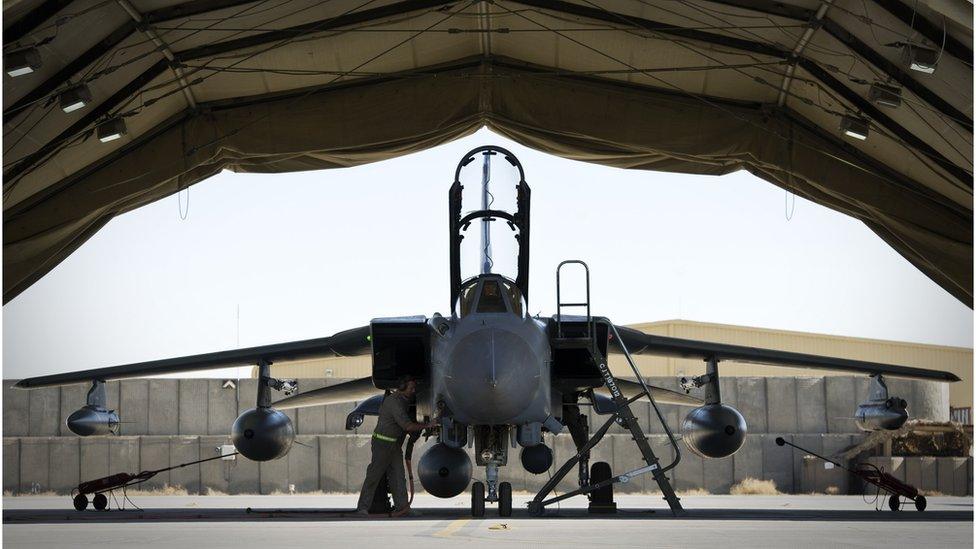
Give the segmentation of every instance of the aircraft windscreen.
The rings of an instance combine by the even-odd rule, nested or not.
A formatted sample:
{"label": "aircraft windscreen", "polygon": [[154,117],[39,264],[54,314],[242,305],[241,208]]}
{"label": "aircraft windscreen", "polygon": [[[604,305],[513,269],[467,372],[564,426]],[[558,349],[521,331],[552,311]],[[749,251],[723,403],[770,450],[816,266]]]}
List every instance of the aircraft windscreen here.
{"label": "aircraft windscreen", "polygon": [[[460,256],[461,278],[464,279],[489,272],[503,275],[514,279],[517,275],[518,243],[515,237],[517,233],[505,218],[498,217],[484,219],[474,219],[463,233],[464,237],[461,243]],[[462,168],[459,179],[463,187],[461,207],[462,216],[477,210],[498,210],[514,215],[517,210],[517,186],[520,180],[518,169],[499,154],[476,153],[472,161]]]}
{"label": "aircraft windscreen", "polygon": [[496,281],[489,280],[484,283],[482,289],[481,297],[479,301],[478,308],[478,313],[496,313],[507,312],[504,299]]}

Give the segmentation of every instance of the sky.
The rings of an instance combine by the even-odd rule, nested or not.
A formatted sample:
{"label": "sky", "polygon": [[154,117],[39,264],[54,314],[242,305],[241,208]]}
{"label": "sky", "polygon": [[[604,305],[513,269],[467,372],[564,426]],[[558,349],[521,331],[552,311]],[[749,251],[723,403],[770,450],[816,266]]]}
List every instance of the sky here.
{"label": "sky", "polygon": [[180,193],[116,218],[46,276],[3,307],[3,378],[10,379],[324,336],[383,316],[449,314],[447,194],[458,160],[471,148],[491,143],[508,148],[522,161],[532,191],[530,313],[554,313],[556,264],[565,259],[581,259],[590,264],[593,312],[621,324],[680,319],[850,336],[973,347],[973,311],[937,286],[860,222],[800,198],[744,172],[715,177],[616,169],[562,159],[534,151],[483,129],[472,135],[424,152],[354,168],[284,174],[220,174]]}

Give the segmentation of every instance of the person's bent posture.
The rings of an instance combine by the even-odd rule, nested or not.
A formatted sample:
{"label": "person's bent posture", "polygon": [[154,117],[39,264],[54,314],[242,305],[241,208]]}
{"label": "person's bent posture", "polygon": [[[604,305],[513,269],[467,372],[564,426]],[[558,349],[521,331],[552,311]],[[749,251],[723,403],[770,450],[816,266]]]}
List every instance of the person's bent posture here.
{"label": "person's bent posture", "polygon": [[409,506],[405,480],[404,459],[401,447],[407,433],[420,431],[430,426],[411,420],[408,410],[415,396],[416,390],[416,382],[411,376],[400,377],[398,391],[385,397],[380,407],[377,422],[371,442],[371,461],[368,466],[357,506],[357,513],[366,514],[375,494],[382,477],[386,473],[396,512],[404,512]]}

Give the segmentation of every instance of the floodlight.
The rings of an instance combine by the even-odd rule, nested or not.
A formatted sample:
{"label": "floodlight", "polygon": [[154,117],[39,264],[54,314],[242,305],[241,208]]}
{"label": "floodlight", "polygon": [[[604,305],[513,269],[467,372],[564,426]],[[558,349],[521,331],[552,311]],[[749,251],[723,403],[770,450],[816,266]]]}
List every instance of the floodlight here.
{"label": "floodlight", "polygon": [[41,67],[41,58],[40,54],[36,48],[31,47],[13,51],[4,55],[4,64],[5,70],[9,76],[16,77],[32,73]]}
{"label": "floodlight", "polygon": [[872,84],[869,90],[869,99],[873,102],[879,105],[892,108],[898,108],[901,104],[901,88],[887,84],[877,82]]}
{"label": "floodlight", "polygon": [[79,84],[70,87],[59,94],[59,103],[61,108],[66,114],[85,107],[91,101],[92,97],[91,93],[87,86],[83,84]]}
{"label": "floodlight", "polygon": [[934,74],[941,52],[936,50],[917,45],[909,44],[904,44],[902,52],[903,62],[912,70],[928,74]]}
{"label": "floodlight", "polygon": [[104,143],[118,139],[127,134],[127,129],[124,120],[120,117],[114,117],[96,126],[96,132],[99,140]]}
{"label": "floodlight", "polygon": [[846,136],[861,140],[866,140],[869,132],[869,123],[866,119],[856,116],[848,115],[844,115],[841,120],[840,128]]}

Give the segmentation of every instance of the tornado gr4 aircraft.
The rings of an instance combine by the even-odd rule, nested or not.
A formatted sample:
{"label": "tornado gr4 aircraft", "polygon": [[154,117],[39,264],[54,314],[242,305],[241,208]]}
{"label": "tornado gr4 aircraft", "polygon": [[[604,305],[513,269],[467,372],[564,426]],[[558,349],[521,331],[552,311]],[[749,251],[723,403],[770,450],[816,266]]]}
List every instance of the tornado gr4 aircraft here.
{"label": "tornado gr4 aircraft", "polygon": [[[529,215],[530,193],[522,166],[513,154],[499,147],[486,146],[471,150],[458,164],[449,194],[451,313],[375,319],[367,326],[351,329],[330,337],[24,379],[16,386],[30,388],[91,382],[86,405],[66,418],[68,427],[80,437],[115,434],[120,418],[106,407],[104,381],[251,364],[260,367],[255,407],[241,414],[231,428],[236,450],[249,459],[261,461],[280,458],[290,450],[295,434],[291,420],[281,410],[346,402],[360,402],[347,419],[348,430],[362,424],[365,415],[376,414],[385,392],[395,387],[400,376],[411,375],[418,380],[416,413],[426,421],[434,418],[437,425],[426,434],[437,440],[419,460],[419,479],[429,493],[442,498],[454,497],[471,487],[473,515],[484,515],[485,501],[496,502],[503,517],[511,513],[511,484],[499,481],[511,449],[520,448],[520,464],[535,475],[551,468],[554,453],[544,444],[543,433],[568,430],[579,450],[530,504],[530,513],[541,514],[545,505],[563,497],[545,500],[545,496],[571,468],[578,466],[580,489],[570,494],[587,493],[592,499],[607,492],[606,486],[650,471],[674,509],[681,509],[664,475],[680,458],[680,448],[665,425],[677,459],[668,466],[660,466],[628,405],[637,400],[692,406],[682,425],[682,439],[689,450],[709,458],[724,458],[738,451],[748,430],[744,417],[732,407],[720,402],[717,366],[721,360],[865,373],[873,378],[868,401],[853,412],[862,429],[897,429],[908,417],[905,400],[888,396],[882,375],[952,382],[959,378],[946,372],[649,335],[618,326],[589,312],[589,269],[581,262],[564,262],[569,268],[586,269],[586,299],[563,304],[557,268],[557,313],[553,318],[528,315]],[[271,390],[295,393],[296,381],[271,378],[271,365],[297,359],[367,355],[372,355],[372,376],[291,396],[272,404]],[[706,374],[681,380],[685,393],[647,386],[638,375],[634,382],[611,376],[606,359],[608,352],[623,353],[636,373],[631,353],[702,359]],[[588,467],[589,452],[615,420],[630,430],[648,466],[613,476],[604,462]],[[591,437],[581,406],[591,406],[596,415],[606,414],[610,420]],[[486,483],[472,481],[472,462],[463,448],[473,444],[476,465],[486,467]],[[478,204],[476,210],[463,212],[465,198]],[[586,314],[564,315],[563,309],[571,307]]]}

